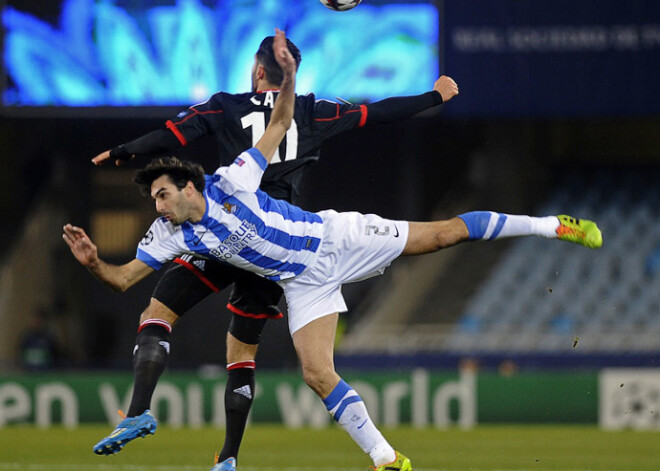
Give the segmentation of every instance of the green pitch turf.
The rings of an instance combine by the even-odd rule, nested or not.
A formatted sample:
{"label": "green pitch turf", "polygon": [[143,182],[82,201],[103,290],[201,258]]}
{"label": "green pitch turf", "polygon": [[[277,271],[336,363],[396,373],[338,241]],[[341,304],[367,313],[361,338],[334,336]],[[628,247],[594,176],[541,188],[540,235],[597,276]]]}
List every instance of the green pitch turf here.
{"label": "green pitch turf", "polygon": [[[399,428],[383,431],[390,442],[411,458],[415,471],[546,471],[655,471],[660,470],[660,432],[603,432],[594,427],[572,426],[483,426],[470,431]],[[111,430],[106,426],[87,426],[74,430],[57,428],[42,430],[31,427],[14,426],[0,429],[0,471],[208,471],[212,465],[214,451],[219,449],[224,436],[222,431],[208,428],[195,430],[159,428],[156,434],[130,443],[119,454],[107,457],[94,455],[91,447]],[[294,431],[275,426],[251,426],[247,431],[239,461],[239,471],[313,471],[366,470],[371,462],[337,426],[320,431],[307,429]]]}

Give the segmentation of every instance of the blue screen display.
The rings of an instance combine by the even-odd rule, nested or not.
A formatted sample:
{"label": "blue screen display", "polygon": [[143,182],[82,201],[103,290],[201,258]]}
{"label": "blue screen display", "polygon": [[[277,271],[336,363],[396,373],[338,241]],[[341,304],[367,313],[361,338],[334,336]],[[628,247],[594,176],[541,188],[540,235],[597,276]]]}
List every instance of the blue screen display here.
{"label": "blue screen display", "polygon": [[317,0],[172,0],[168,1],[112,0],[60,0],[56,14],[45,15],[39,5],[28,11],[18,1],[3,8],[5,84],[1,100],[5,107],[91,107],[164,106],[198,103],[217,91],[241,92],[250,91],[250,75],[255,53],[263,37],[273,35],[274,27],[283,28],[301,50],[303,59],[298,76],[297,93],[313,92],[319,97],[371,101],[394,95],[416,94],[430,89],[438,74],[439,16],[432,0],[393,2],[375,2],[367,0],[351,11],[337,12],[326,9]]}

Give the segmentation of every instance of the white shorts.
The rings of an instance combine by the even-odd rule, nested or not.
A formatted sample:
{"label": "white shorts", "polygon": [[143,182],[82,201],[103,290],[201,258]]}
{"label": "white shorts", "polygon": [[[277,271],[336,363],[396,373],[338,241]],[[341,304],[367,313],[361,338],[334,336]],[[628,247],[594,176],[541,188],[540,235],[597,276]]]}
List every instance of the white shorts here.
{"label": "white shorts", "polygon": [[331,210],[318,212],[324,223],[324,234],[316,262],[300,275],[292,279],[279,282],[283,289],[288,307],[289,330],[291,334],[316,319],[337,312],[345,312],[347,308],[341,292],[341,284],[359,281],[382,274],[392,261],[401,255],[408,238],[409,225],[407,221],[391,221],[372,214],[365,215],[355,212],[338,212]]}

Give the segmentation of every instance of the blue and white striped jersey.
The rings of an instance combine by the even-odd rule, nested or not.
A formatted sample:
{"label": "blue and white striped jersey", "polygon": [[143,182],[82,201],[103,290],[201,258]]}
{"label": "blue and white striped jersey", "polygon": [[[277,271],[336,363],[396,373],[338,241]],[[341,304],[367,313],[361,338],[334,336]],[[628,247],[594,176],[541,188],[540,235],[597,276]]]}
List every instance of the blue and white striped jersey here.
{"label": "blue and white striped jersey", "polygon": [[218,168],[213,175],[207,175],[204,194],[206,201],[206,212],[199,223],[185,222],[177,227],[164,217],[156,219],[138,247],[136,257],[157,271],[166,262],[183,253],[194,253],[207,258],[227,262],[275,281],[291,278],[300,274],[315,261],[323,233],[323,221],[319,215],[305,211],[284,201],[275,199],[258,189],[267,161],[256,148],[251,148],[238,156],[231,165]]}

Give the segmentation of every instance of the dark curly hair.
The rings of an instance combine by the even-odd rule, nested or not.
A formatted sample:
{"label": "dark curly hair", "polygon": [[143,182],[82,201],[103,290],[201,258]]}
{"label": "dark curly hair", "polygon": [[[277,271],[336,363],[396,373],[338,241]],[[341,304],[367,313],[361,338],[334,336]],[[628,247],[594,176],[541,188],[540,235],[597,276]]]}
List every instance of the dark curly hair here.
{"label": "dark curly hair", "polygon": [[142,194],[149,196],[151,193],[151,186],[153,181],[164,175],[168,175],[175,186],[180,190],[190,181],[199,192],[203,192],[205,185],[205,178],[204,171],[201,165],[189,161],[181,160],[174,156],[155,158],[144,168],[138,171],[134,177],[134,181],[138,186]]}
{"label": "dark curly hair", "polygon": [[[264,67],[267,79],[271,84],[279,86],[283,80],[283,73],[281,68],[275,59],[275,55],[273,49],[274,36],[268,36],[262,41],[256,54],[257,61]],[[297,46],[287,38],[287,45],[296,63],[296,70],[299,66],[301,61],[301,53]]]}

